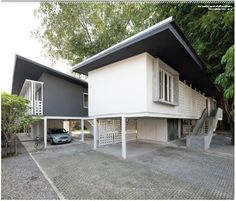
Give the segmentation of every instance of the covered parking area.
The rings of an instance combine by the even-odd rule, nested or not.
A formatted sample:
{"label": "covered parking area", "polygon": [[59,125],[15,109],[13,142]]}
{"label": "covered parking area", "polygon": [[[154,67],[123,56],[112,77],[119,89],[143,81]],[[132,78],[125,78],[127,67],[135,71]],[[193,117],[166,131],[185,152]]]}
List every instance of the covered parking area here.
{"label": "covered parking area", "polygon": [[[167,142],[167,119],[160,119],[154,117],[152,118],[142,114],[138,115],[134,115],[120,114],[121,115],[104,116],[100,116],[94,117],[94,125],[93,129],[94,137],[94,149],[99,148],[99,151],[103,151],[112,153],[117,156],[122,156],[125,160],[129,156],[135,155],[135,153],[144,153],[155,149],[155,142]],[[153,144],[153,146],[150,145]]]}
{"label": "covered parking area", "polygon": [[93,128],[92,130],[93,124],[93,119],[92,119],[88,117],[73,117],[63,116],[59,117],[51,116],[44,116],[43,119],[43,125],[42,123],[43,133],[44,147],[46,148],[48,145],[47,139],[48,131],[49,128],[66,128],[64,129],[70,132],[68,133],[72,133],[75,122],[78,126],[79,123],[80,130],[79,134],[80,138],[80,141],[83,142],[85,141],[85,127],[88,129],[93,136]]}
{"label": "covered parking area", "polygon": [[99,148],[99,151],[110,153],[116,156],[120,156],[125,159],[128,157],[132,157],[136,155],[144,154],[154,150],[158,147],[166,146],[170,146],[179,147],[178,142],[183,139],[182,130],[182,123],[181,119],[170,119],[164,116],[160,117],[159,115],[148,113],[140,113],[136,114],[122,114],[102,116],[96,116],[93,121],[94,123],[93,131],[94,135],[94,149]]}

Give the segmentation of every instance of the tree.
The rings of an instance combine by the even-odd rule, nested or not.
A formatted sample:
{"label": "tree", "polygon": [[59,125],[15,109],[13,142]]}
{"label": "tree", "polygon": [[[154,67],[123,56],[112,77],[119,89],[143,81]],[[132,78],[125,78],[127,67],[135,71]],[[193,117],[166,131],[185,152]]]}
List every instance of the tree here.
{"label": "tree", "polygon": [[215,81],[219,86],[223,88],[223,92],[224,99],[223,104],[224,110],[227,116],[229,121],[230,121],[230,125],[232,134],[232,145],[234,142],[234,45],[228,49],[223,57],[222,56],[221,62],[225,67],[225,68],[224,72],[219,75],[218,76]]}
{"label": "tree", "polygon": [[6,139],[10,139],[11,135],[21,130],[26,126],[27,126],[36,121],[38,121],[38,118],[35,118],[31,116],[27,115],[27,112],[29,107],[28,105],[29,101],[21,97],[15,95],[11,95],[7,93],[2,93],[1,96],[1,129],[2,127],[1,133],[3,137],[4,135]]}
{"label": "tree", "polygon": [[223,56],[229,46],[233,45],[234,39],[234,11],[211,11],[199,4],[175,3],[171,4],[145,3],[80,3],[76,4],[72,3],[41,3],[39,9],[35,11],[35,15],[42,20],[41,26],[33,33],[44,45],[50,57],[56,59],[66,59],[73,65],[78,63],[91,56],[138,32],[143,30],[172,15],[176,21],[200,56],[207,65],[209,72],[213,79],[221,72],[223,68],[220,62],[221,57]]}

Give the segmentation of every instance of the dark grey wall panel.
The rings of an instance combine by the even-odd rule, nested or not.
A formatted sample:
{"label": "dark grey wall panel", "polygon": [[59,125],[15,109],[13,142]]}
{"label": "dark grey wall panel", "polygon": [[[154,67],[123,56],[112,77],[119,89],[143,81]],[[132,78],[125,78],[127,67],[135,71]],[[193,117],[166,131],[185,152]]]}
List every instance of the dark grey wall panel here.
{"label": "dark grey wall panel", "polygon": [[40,81],[44,81],[44,104],[43,102],[44,110],[44,116],[87,116],[88,114],[88,110],[87,108],[83,108],[83,93],[87,93],[88,89],[79,85],[45,73],[40,77]]}

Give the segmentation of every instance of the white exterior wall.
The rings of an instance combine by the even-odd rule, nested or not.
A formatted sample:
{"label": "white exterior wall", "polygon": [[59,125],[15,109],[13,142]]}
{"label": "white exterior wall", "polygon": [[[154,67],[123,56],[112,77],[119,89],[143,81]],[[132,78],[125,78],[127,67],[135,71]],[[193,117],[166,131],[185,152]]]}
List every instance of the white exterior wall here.
{"label": "white exterior wall", "polygon": [[156,119],[152,118],[144,119],[143,118],[137,120],[137,139],[142,140],[152,140],[162,142],[167,142],[167,119]]}
{"label": "white exterior wall", "polygon": [[39,121],[32,124],[31,129],[32,129],[31,132],[31,136],[34,140],[37,136],[43,137],[43,122],[44,121],[40,120]]}
{"label": "white exterior wall", "polygon": [[88,76],[89,80],[89,116],[121,114],[123,113],[127,114],[138,113],[154,114],[158,117],[167,118],[177,118],[196,119],[200,118],[203,110],[206,106],[206,97],[203,95],[197,92],[182,82],[178,81],[179,86],[178,89],[178,105],[170,105],[157,102],[153,102],[153,65],[158,65],[158,62],[154,62],[157,60],[147,53],[144,53],[139,55],[123,60],[89,72]]}
{"label": "white exterior wall", "polygon": [[179,84],[178,91],[178,104],[177,106],[165,104],[157,102],[153,102],[152,90],[153,88],[153,80],[152,82],[153,76],[153,67],[155,59],[151,55],[147,54],[147,88],[147,112],[160,114],[162,117],[171,118],[183,118],[196,119],[200,118],[201,115],[203,111],[206,106],[206,97],[180,81],[177,83]]}
{"label": "white exterior wall", "polygon": [[146,75],[146,53],[139,55],[123,60],[93,71],[90,71],[88,75],[89,81],[89,116],[110,114],[121,113],[127,113],[146,112]]}

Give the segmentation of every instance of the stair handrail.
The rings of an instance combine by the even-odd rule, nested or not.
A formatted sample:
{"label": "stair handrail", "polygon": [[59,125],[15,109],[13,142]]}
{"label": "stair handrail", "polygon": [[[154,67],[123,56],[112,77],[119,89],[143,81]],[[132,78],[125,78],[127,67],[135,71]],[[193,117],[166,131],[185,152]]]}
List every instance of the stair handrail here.
{"label": "stair handrail", "polygon": [[200,131],[200,130],[202,127],[208,115],[208,112],[206,108],[205,108],[202,113],[201,117],[200,118],[197,122],[192,132],[192,135],[198,135]]}
{"label": "stair handrail", "polygon": [[218,121],[223,119],[223,110],[222,109],[218,107],[215,115],[213,121],[213,133],[216,129]]}

